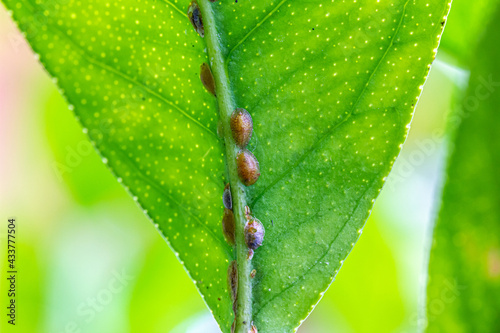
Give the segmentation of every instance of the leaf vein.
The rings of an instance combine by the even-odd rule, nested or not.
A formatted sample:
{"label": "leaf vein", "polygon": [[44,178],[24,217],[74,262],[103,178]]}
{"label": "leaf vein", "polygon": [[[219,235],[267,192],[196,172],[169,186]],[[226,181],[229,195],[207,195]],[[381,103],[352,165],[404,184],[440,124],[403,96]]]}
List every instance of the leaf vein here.
{"label": "leaf vein", "polygon": [[[227,242],[219,237],[219,235],[214,233],[214,231],[201,221],[198,216],[194,215],[191,211],[187,209],[172,196],[163,188],[146,176],[142,170],[137,166],[135,162],[130,159],[123,151],[111,143],[110,146],[114,146],[115,152],[121,156],[124,161],[128,162],[128,165],[133,168],[140,177],[152,187],[160,193],[165,196],[175,204],[182,210],[192,217],[203,229],[206,229],[207,233],[214,239],[218,241],[221,246],[229,257],[231,256],[231,253],[229,252]],[[151,219],[154,218],[150,215]]]}
{"label": "leaf vein", "polygon": [[55,31],[62,37],[66,39],[74,45],[78,51],[81,57],[85,59],[89,62],[93,64],[111,72],[117,75],[130,82],[142,87],[149,93],[178,111],[181,114],[215,137],[218,138],[217,134],[209,128],[183,110],[177,105],[160,94],[154,91],[146,85],[129,76],[118,70],[102,62],[87,54],[84,48],[79,45],[72,39],[66,34],[55,26],[51,25],[51,28]]}
{"label": "leaf vein", "polygon": [[172,7],[181,14],[185,17],[187,18],[187,14],[186,13],[182,11],[171,2],[167,0],[162,0],[160,1],[164,2]]}
{"label": "leaf vein", "polygon": [[358,209],[361,203],[363,198],[366,194],[373,186],[376,182],[374,180],[365,190],[362,195],[358,199],[355,207],[332,241],[329,244],[327,248],[320,258],[317,260],[315,262],[312,266],[307,269],[305,273],[287,286],[265,303],[255,312],[254,317],[257,317],[258,313],[267,306],[274,300],[301,281],[301,280],[305,280],[305,276],[309,274],[315,266],[316,267],[323,260],[330,251],[333,245],[336,241],[339,236],[343,231]]}
{"label": "leaf vein", "polygon": [[406,0],[398,25],[392,38],[382,57],[381,57],[356,100],[351,108],[345,117],[330,129],[311,146],[291,167],[286,170],[273,181],[259,194],[255,198],[250,205],[252,208],[263,196],[263,195],[284,178],[310,155],[320,144],[322,142],[351,117],[361,100],[374,76],[387,56],[394,43],[395,40],[401,28],[404,18],[406,12],[406,8],[410,0]]}
{"label": "leaf vein", "polygon": [[227,64],[233,51],[246,41],[250,35],[251,35],[267,20],[288,0],[283,0],[277,5],[260,21],[240,40],[237,43],[229,52],[225,60],[226,65]]}

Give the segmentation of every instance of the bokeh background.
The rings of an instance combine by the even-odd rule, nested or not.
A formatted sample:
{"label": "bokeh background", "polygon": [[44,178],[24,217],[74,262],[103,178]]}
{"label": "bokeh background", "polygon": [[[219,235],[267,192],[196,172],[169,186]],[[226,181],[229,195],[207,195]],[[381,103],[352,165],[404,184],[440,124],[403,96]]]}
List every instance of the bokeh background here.
{"label": "bokeh background", "polygon": [[[38,63],[4,8],[0,7],[0,216],[3,226],[9,217],[16,217],[18,224],[17,252],[18,270],[18,307],[16,332],[145,332],[202,333],[218,332],[217,325],[181,265],[156,230],[107,169],[93,149],[54,85]],[[329,290],[299,332],[416,332],[420,322],[425,284],[429,233],[439,205],[439,198],[446,155],[447,117],[455,97],[466,86],[468,72],[454,64],[452,55],[440,50],[418,106],[408,139],[378,200],[360,239]],[[0,239],[4,248],[6,226],[0,228]],[[1,327],[5,328],[3,310]],[[0,269],[5,270],[3,258]],[[4,303],[3,288],[0,300]]]}

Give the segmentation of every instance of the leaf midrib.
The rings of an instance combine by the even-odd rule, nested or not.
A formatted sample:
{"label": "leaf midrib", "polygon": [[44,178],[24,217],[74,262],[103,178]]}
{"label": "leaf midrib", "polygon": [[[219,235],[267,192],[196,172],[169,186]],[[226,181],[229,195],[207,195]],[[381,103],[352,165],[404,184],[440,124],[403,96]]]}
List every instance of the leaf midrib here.
{"label": "leaf midrib", "polygon": [[[203,129],[218,138],[217,134],[207,127],[205,126],[185,112],[172,102],[170,101],[160,94],[153,91],[146,85],[111,67],[105,63],[94,58],[81,46],[54,25],[47,23],[53,31],[55,31],[59,37],[66,39],[79,51],[80,56],[89,62],[103,69],[113,73],[132,83],[139,85],[152,95],[174,108],[182,115],[186,117],[195,123]],[[129,157],[122,153],[120,148],[115,147],[115,151],[122,156],[123,159],[129,161],[129,165],[134,168],[141,177],[159,192],[166,196],[180,208],[188,214],[193,217],[202,228],[206,229],[211,238],[217,241],[228,257],[231,256],[228,245],[222,237],[218,237],[214,232],[199,220],[199,218],[186,209],[164,190],[146,176],[142,172]],[[28,4],[33,15],[35,9],[29,2]]]}
{"label": "leaf midrib", "polygon": [[236,107],[234,95],[227,72],[227,67],[223,55],[223,49],[219,36],[212,4],[207,0],[199,0],[205,31],[205,40],[211,67],[216,87],[220,118],[223,128],[225,147],[226,151],[225,156],[233,203],[233,211],[235,219],[235,248],[237,267],[238,290],[234,306],[235,310],[234,332],[241,333],[246,333],[250,330],[252,321],[252,288],[251,277],[252,261],[247,259],[248,251],[245,241],[244,229],[246,224],[245,211],[247,200],[245,187],[239,178],[236,162],[236,156],[240,149],[236,144],[233,138],[230,123],[231,116]]}

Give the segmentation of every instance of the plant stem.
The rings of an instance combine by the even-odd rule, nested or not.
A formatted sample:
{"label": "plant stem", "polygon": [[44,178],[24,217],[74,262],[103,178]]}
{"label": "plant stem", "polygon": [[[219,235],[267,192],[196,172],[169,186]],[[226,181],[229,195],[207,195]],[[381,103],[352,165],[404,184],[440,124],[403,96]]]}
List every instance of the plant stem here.
{"label": "plant stem", "polygon": [[247,333],[250,329],[252,318],[252,290],[250,274],[252,269],[251,264],[251,260],[247,260],[248,249],[245,243],[244,234],[244,228],[246,223],[245,212],[246,200],[245,187],[239,179],[236,164],[236,157],[239,150],[232,137],[230,126],[230,118],[233,111],[236,107],[230,84],[224,59],[218,37],[215,19],[212,9],[212,4],[207,0],[199,0],[199,4],[202,16],[205,32],[205,38],[210,62],[210,66],[216,83],[216,89],[220,118],[223,125],[227,164],[233,202],[233,210],[235,218],[235,236],[236,256],[238,271],[238,283],[235,330],[236,333]]}

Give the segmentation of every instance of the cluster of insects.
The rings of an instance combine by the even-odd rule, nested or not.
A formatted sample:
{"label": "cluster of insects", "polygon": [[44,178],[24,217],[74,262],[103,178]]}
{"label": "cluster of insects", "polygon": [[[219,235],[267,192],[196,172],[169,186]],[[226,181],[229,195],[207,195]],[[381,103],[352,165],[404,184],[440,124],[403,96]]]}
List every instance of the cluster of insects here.
{"label": "cluster of insects", "polygon": [[[250,113],[246,110],[242,108],[236,108],[232,113],[229,121],[229,125],[234,143],[239,150],[236,156],[236,165],[238,176],[242,184],[246,186],[250,186],[256,183],[260,176],[260,171],[259,164],[254,154],[246,148],[252,136],[253,130],[253,122]],[[262,245],[264,239],[265,231],[264,227],[260,221],[252,215],[249,207],[245,205],[244,217],[245,221],[244,232],[244,241],[248,250],[247,261],[253,258],[255,250]],[[236,242],[236,234],[235,236],[236,225],[235,216],[233,210],[233,203],[230,183],[225,186],[222,196],[224,210],[224,214],[222,220],[222,229],[225,239],[230,245],[234,246]],[[233,260],[229,265],[227,274],[228,288],[233,306],[233,310],[236,316],[237,311],[238,289],[238,268],[237,261]],[[196,32],[203,38],[205,33],[201,11],[197,2],[192,0],[187,11],[188,17]],[[200,68],[200,79],[205,89],[215,97],[217,97],[215,80],[209,65],[203,62]],[[257,328],[252,324],[249,332],[257,333]],[[254,268],[250,274],[251,279],[256,276],[257,272]],[[234,332],[235,321],[230,329]],[[223,127],[217,130],[223,133]],[[217,0],[209,0],[214,3]]]}
{"label": "cluster of insects", "polygon": [[253,127],[252,118],[246,109],[237,108],[233,113],[230,120],[230,125],[233,138],[237,146],[241,148],[241,149],[237,155],[237,170],[240,179],[245,186],[254,185],[260,176],[260,171],[259,164],[255,156],[246,147],[252,135]]}

